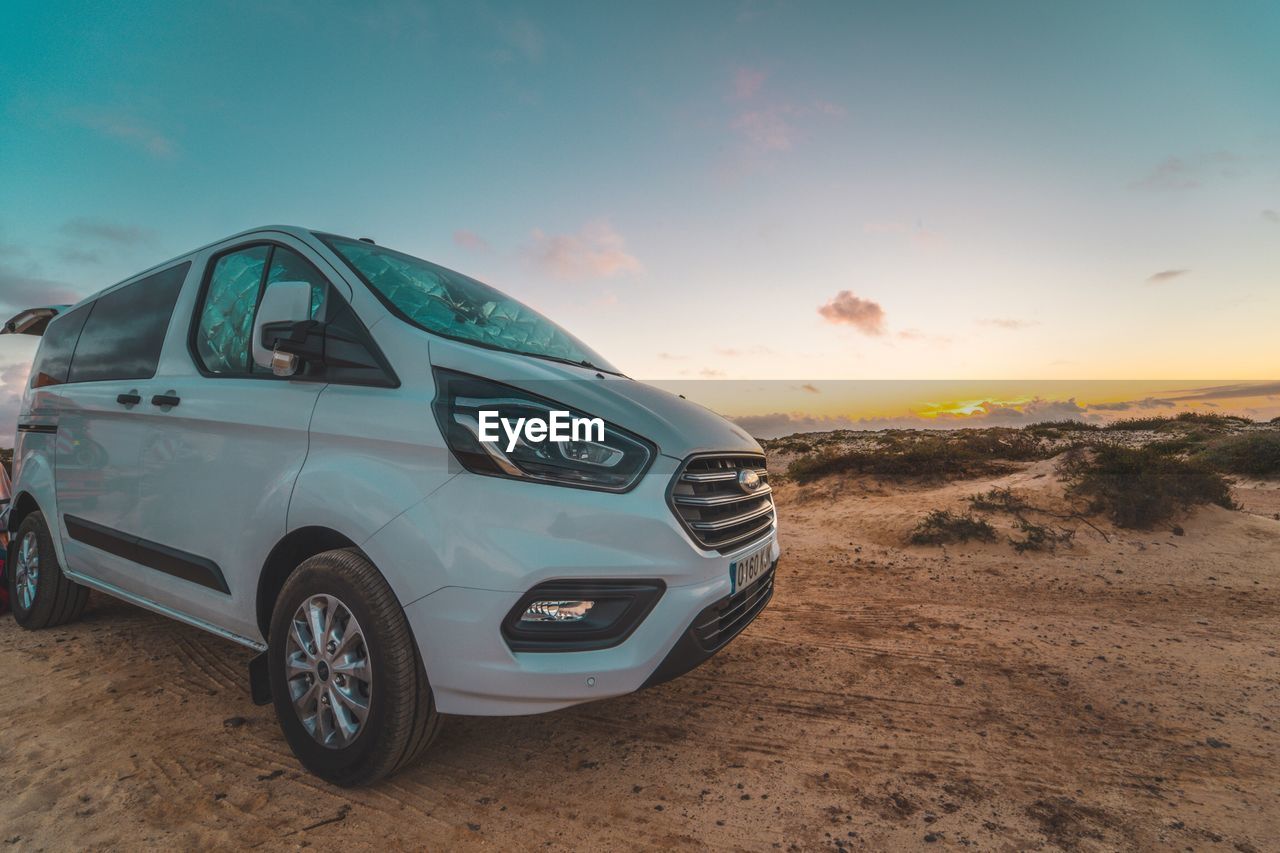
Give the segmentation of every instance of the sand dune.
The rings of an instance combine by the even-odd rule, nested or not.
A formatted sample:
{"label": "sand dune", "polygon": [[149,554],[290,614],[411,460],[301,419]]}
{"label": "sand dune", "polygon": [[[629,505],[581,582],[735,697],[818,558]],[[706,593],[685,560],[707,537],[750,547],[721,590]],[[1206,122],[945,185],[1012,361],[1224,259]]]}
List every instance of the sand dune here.
{"label": "sand dune", "polygon": [[1045,506],[1061,499],[1051,462],[1036,462],[1003,477],[910,488],[858,477],[778,488],[786,553],[773,605],[736,643],[695,673],[648,692],[543,716],[512,719],[452,718],[426,761],[375,789],[345,792],[319,783],[295,765],[268,709],[249,703],[243,674],[248,653],[226,642],[99,596],[83,622],[45,633],[23,633],[6,618],[0,631],[0,665],[9,685],[0,698],[7,736],[0,742],[1,836],[23,849],[164,846],[567,848],[703,847],[782,849],[976,846],[980,849],[1127,848],[1268,849],[1280,835],[1280,741],[1275,732],[1280,685],[1280,493],[1276,483],[1241,483],[1236,493],[1246,512],[1203,508],[1178,521],[1184,535],[1079,525],[1071,548],[1019,555],[1007,543],[905,548],[906,532],[931,508],[961,507],[966,495],[1005,485]]}

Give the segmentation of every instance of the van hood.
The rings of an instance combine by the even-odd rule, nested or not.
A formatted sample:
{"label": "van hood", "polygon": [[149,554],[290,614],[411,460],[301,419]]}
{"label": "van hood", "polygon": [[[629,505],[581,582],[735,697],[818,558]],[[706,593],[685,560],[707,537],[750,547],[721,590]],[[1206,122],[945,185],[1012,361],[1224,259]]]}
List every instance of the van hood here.
{"label": "van hood", "polygon": [[739,452],[764,453],[757,441],[738,425],[702,406],[642,382],[592,369],[467,345],[437,338],[430,341],[431,365],[467,373],[520,388],[608,422],[656,443],[661,454],[681,459],[695,452]]}

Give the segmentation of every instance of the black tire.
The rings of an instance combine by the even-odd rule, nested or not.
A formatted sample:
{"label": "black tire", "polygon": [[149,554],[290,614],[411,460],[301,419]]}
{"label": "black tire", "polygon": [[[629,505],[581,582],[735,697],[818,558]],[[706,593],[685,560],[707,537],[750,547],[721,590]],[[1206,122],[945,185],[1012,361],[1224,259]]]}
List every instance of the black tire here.
{"label": "black tire", "polygon": [[[6,559],[6,572],[10,605],[16,622],[25,629],[36,630],[58,626],[79,618],[83,612],[88,600],[89,589],[67,578],[63,573],[55,551],[52,536],[41,512],[35,510],[25,517],[11,540]],[[25,596],[20,593],[19,554],[27,537],[31,537],[38,554],[38,572],[34,584],[34,598],[24,607]]]}
{"label": "black tire", "polygon": [[[354,548],[324,552],[301,563],[288,578],[276,600],[269,631],[268,663],[272,697],[278,719],[289,746],[305,768],[326,781],[346,787],[370,784],[394,773],[415,760],[437,736],[441,722],[418,650],[400,603],[378,570]],[[293,617],[305,603],[317,596],[331,596],[343,605],[358,623],[363,636],[363,647],[372,672],[365,719],[348,744],[337,747],[323,745],[312,735],[295,706],[286,670]],[[326,669],[323,678],[337,678]],[[320,676],[310,676],[312,684],[320,681]],[[317,704],[317,715],[326,713]]]}

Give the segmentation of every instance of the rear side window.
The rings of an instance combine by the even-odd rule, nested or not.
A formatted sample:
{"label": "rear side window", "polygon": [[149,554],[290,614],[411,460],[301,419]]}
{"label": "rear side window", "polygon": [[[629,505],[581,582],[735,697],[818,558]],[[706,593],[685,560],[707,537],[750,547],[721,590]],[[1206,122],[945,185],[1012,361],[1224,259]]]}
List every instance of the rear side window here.
{"label": "rear side window", "polygon": [[188,262],[158,273],[106,294],[95,301],[81,332],[70,366],[68,382],[111,380],[144,379],[154,376],[173,309],[190,264]]}
{"label": "rear side window", "polygon": [[36,388],[66,383],[76,343],[93,304],[87,304],[51,321],[42,338],[31,374],[31,387]]}
{"label": "rear side window", "polygon": [[311,318],[322,317],[328,297],[329,283],[319,271],[296,252],[281,246],[259,245],[234,251],[217,257],[213,262],[193,333],[193,346],[199,362],[207,373],[223,375],[271,374],[252,361],[250,344],[253,324],[260,299],[267,284],[278,281],[301,281],[309,283],[312,289]]}

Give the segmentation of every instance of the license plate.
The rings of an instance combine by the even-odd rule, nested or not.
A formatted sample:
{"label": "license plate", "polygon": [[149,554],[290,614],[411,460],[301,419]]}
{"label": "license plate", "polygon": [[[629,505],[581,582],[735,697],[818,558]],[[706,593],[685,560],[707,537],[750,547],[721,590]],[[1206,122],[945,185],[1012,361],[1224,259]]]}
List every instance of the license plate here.
{"label": "license plate", "polygon": [[731,595],[749,586],[763,575],[771,564],[770,557],[771,543],[766,543],[763,547],[730,564],[731,590]]}

